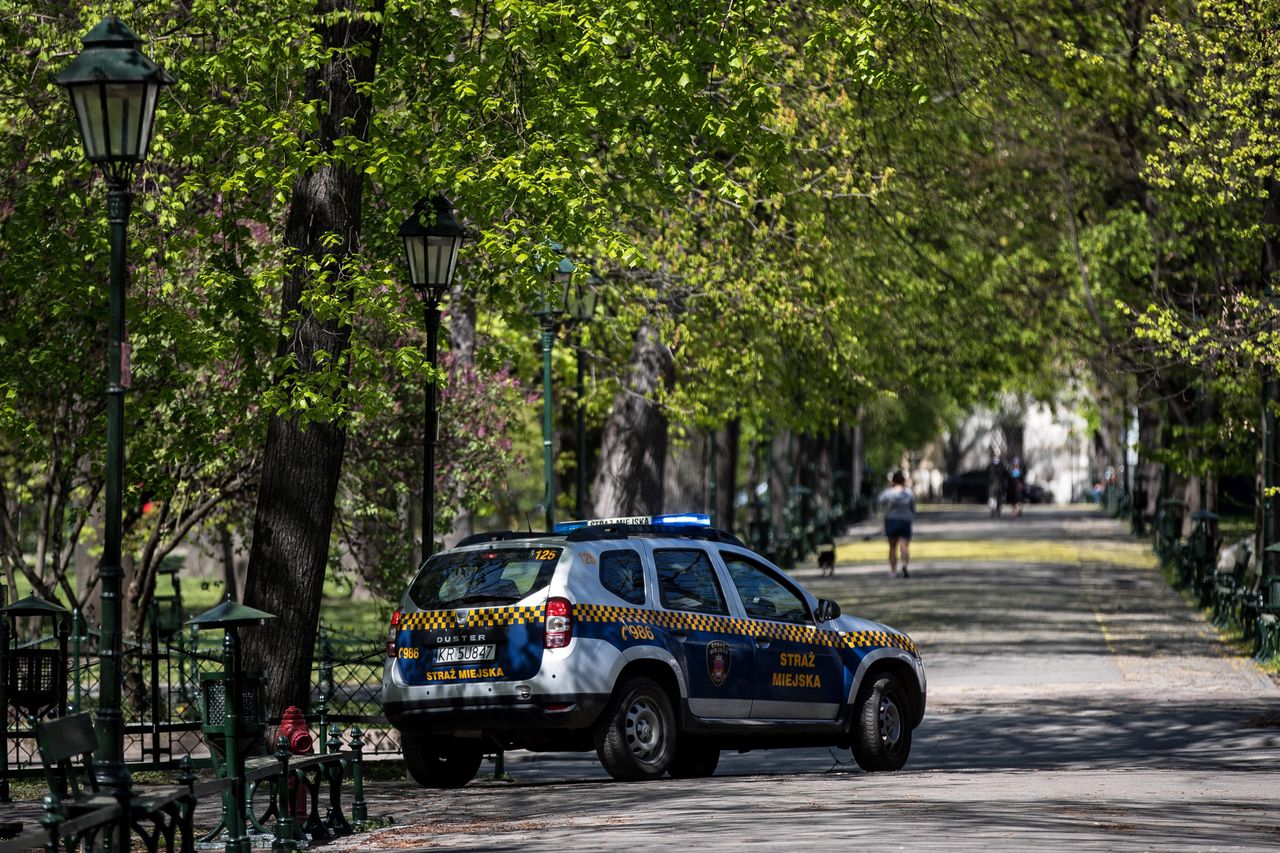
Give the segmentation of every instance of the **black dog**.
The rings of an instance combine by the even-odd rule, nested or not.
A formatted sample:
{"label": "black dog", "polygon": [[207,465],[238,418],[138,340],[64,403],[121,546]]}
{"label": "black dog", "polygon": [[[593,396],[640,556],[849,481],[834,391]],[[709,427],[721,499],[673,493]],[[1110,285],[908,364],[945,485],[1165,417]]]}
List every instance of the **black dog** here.
{"label": "black dog", "polygon": [[834,574],[835,560],[835,548],[833,543],[827,543],[820,546],[818,552],[818,566],[823,576],[829,576]]}

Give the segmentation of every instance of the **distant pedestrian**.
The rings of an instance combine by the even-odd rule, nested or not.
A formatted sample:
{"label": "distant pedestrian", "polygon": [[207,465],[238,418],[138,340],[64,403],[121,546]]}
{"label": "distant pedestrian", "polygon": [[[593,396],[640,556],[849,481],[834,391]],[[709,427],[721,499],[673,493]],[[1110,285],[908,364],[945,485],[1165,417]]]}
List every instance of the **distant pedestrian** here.
{"label": "distant pedestrian", "polygon": [[1007,486],[1007,472],[999,453],[995,452],[988,467],[988,507],[991,517],[999,517],[1001,509],[1001,505],[1005,497]]}
{"label": "distant pedestrian", "polygon": [[1008,488],[1008,501],[1012,509],[1012,514],[1014,518],[1020,517],[1025,496],[1026,484],[1022,463],[1020,457],[1013,457],[1009,471]]}
{"label": "distant pedestrian", "polygon": [[884,527],[889,546],[889,560],[891,576],[897,577],[897,568],[900,556],[903,578],[909,577],[909,546],[912,535],[912,524],[916,508],[914,494],[907,488],[904,475],[899,471],[892,475],[891,486],[880,494],[878,502],[884,513]]}

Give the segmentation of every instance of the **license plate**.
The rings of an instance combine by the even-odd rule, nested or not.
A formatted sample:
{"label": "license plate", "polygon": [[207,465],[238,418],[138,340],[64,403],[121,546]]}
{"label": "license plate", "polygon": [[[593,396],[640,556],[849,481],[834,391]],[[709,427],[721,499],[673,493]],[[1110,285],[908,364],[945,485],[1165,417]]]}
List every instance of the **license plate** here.
{"label": "license plate", "polygon": [[482,645],[458,646],[439,647],[433,650],[433,663],[462,663],[469,662],[490,661],[494,659],[496,654],[496,645],[492,644]]}

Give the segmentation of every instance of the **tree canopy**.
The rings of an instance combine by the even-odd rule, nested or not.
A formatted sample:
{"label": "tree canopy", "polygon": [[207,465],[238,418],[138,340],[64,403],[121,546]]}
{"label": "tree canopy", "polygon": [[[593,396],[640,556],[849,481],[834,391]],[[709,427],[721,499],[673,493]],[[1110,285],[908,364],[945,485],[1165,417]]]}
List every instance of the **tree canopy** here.
{"label": "tree canopy", "polygon": [[[278,450],[323,433],[330,466],[316,499],[335,513],[312,530],[315,565],[356,564],[375,587],[394,588],[410,568],[426,383],[443,386],[439,534],[467,513],[529,512],[515,467],[535,455],[536,323],[529,306],[546,294],[552,241],[566,247],[603,308],[556,351],[557,389],[569,389],[577,358],[588,366],[587,417],[599,455],[593,489],[598,509],[651,497],[669,433],[729,430],[757,444],[782,431],[822,437],[859,422],[885,451],[924,443],[958,412],[1005,392],[1052,401],[1066,385],[1089,388],[1100,411],[1140,409],[1147,449],[1185,476],[1252,470],[1257,452],[1259,376],[1276,368],[1276,317],[1268,289],[1277,242],[1275,3],[973,3],[588,0],[298,0],[121,2],[112,4],[178,82],[162,95],[151,157],[134,189],[128,321],[135,379],[127,409],[126,535],[135,573],[129,599],[140,614],[160,560],[195,530],[212,525],[249,539],[267,529]],[[74,549],[101,521],[107,231],[100,182],[82,156],[66,97],[50,82],[109,4],[0,0],[0,31],[12,57],[0,74],[0,396],[0,565],[44,594],[87,599],[93,569],[72,565]],[[440,365],[425,362],[421,302],[407,285],[396,229],[418,198],[437,192],[453,198],[477,236],[459,266]],[[1160,417],[1172,427],[1157,449]]]}

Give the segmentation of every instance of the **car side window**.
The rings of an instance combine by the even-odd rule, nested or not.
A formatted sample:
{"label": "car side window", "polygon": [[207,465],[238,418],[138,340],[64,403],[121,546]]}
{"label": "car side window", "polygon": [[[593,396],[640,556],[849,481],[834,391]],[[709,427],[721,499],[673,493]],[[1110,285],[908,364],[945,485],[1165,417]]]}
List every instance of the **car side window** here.
{"label": "car side window", "polygon": [[742,600],[748,616],[759,619],[800,624],[813,624],[808,608],[802,597],[762,565],[737,553],[721,551],[721,556],[724,561],[730,577]]}
{"label": "car side window", "polygon": [[607,590],[627,602],[637,604],[645,604],[645,585],[640,554],[632,549],[605,551],[599,555],[599,575],[602,586]]}
{"label": "car side window", "polygon": [[655,549],[654,556],[662,607],[674,610],[727,615],[728,610],[711,562],[706,552],[699,549]]}

